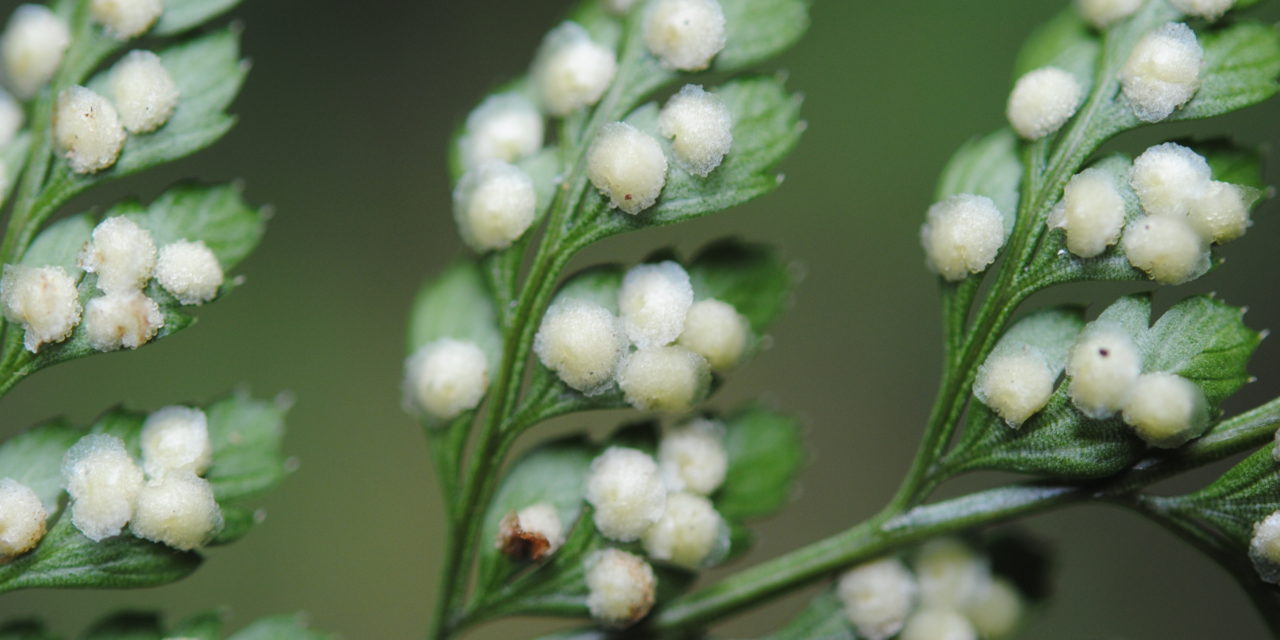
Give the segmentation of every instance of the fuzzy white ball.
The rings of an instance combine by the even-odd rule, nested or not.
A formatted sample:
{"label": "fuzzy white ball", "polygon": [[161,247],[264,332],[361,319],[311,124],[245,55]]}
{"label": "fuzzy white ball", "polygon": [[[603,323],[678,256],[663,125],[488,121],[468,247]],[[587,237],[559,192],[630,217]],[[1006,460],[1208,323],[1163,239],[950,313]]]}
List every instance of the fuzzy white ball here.
{"label": "fuzzy white ball", "polygon": [[1099,29],[1105,28],[1115,22],[1131,15],[1141,7],[1143,0],[1077,0],[1077,6],[1081,14],[1086,20]]}
{"label": "fuzzy white ball", "polygon": [[1027,73],[1018,79],[1008,99],[1006,114],[1012,126],[1019,135],[1028,140],[1037,140],[1059,130],[1076,112],[1084,96],[1084,91],[1079,81],[1071,73],[1055,67],[1044,67]]}
{"label": "fuzzy white ball", "polygon": [[476,344],[466,341],[444,338],[429,343],[418,349],[406,362],[406,396],[412,404],[438,419],[450,419],[479,405],[489,385],[489,369],[485,354]]}
{"label": "fuzzy white ball", "polygon": [[1070,379],[1068,391],[1076,407],[1084,414],[1095,419],[1103,419],[1113,415],[1123,407],[1131,388],[1141,373],[1142,357],[1131,337],[1121,328],[1105,323],[1093,323],[1086,328],[1077,339],[1069,352],[1066,371]]}
{"label": "fuzzy white ball", "polygon": [[115,107],[104,97],[82,86],[73,86],[62,91],[58,96],[53,117],[54,142],[74,172],[83,174],[99,172],[114,165],[120,154],[127,136]]}
{"label": "fuzzy white ball", "polygon": [[619,321],[606,307],[587,301],[571,298],[556,303],[546,312],[534,341],[534,350],[542,364],[554,372],[569,386],[590,396],[607,388],[627,347],[628,343]]}
{"label": "fuzzy white ball", "polygon": [[122,348],[135,349],[150,341],[164,325],[165,319],[157,303],[139,291],[132,291],[125,293],[112,293],[91,299],[86,305],[84,321],[86,335],[91,346],[98,351],[112,351]]}
{"label": "fuzzy white ball", "polygon": [[679,344],[706,358],[712,371],[722,373],[732,370],[741,360],[745,353],[751,329],[749,323],[732,305],[715,299],[704,299],[693,304],[689,309],[682,332],[678,340]]}
{"label": "fuzzy white ball", "polygon": [[1276,511],[1254,524],[1249,550],[1249,556],[1257,572],[1263,580],[1272,584],[1280,584],[1280,511]]}
{"label": "fuzzy white ball", "polygon": [[0,482],[0,559],[4,559],[24,553],[34,548],[43,537],[46,531],[46,523],[48,515],[38,495],[29,487],[12,478],[2,478]]}
{"label": "fuzzy white ball", "polygon": [[977,631],[966,617],[953,609],[933,607],[925,607],[913,614],[900,635],[898,640],[978,640]]}
{"label": "fuzzy white ball", "polygon": [[699,71],[709,67],[712,60],[726,45],[726,22],[722,8],[717,0],[656,0],[648,9],[644,18],[643,35],[649,51],[667,67],[684,71]]}
{"label": "fuzzy white ball", "polygon": [[1217,181],[1212,181],[1198,199],[1191,204],[1188,216],[1191,225],[1202,238],[1211,243],[1223,243],[1242,237],[1251,224],[1249,206],[1244,189],[1238,185]]}
{"label": "fuzzy white ball", "polygon": [[676,413],[688,412],[706,395],[710,382],[710,371],[705,359],[681,346],[665,346],[641,349],[629,355],[620,364],[616,379],[628,403],[636,409]]}
{"label": "fuzzy white ball", "polygon": [[1125,222],[1126,208],[1125,201],[1113,176],[1102,170],[1091,167],[1074,176],[1066,185],[1062,202],[1052,212],[1048,221],[1049,226],[1065,230],[1067,250],[1080,257],[1089,258],[1097,256],[1119,241]]}
{"label": "fuzzy white ball", "polygon": [[644,348],[669,344],[677,340],[683,331],[688,314],[693,304],[693,291],[690,278],[684,268],[674,261],[638,265],[628,270],[623,279],[619,292],[619,306],[622,323],[628,338],[640,348]]}
{"label": "fuzzy white ball", "polygon": [[160,249],[155,273],[156,279],[163,288],[174,296],[184,305],[200,305],[215,298],[224,280],[224,273],[217,257],[202,241],[190,241],[182,240],[166,245]]}
{"label": "fuzzy white ball", "polygon": [[495,160],[482,163],[465,173],[453,193],[454,217],[464,241],[476,251],[483,252],[506,248],[521,237],[533,222],[537,202],[532,180],[524,170],[505,162]]}
{"label": "fuzzy white ball", "polygon": [[1136,158],[1130,173],[1130,183],[1148,215],[1179,217],[1186,216],[1193,204],[1205,194],[1211,182],[1211,170],[1204,158],[1189,148],[1173,143],[1164,143],[1149,148]]}
{"label": "fuzzy white ball", "polygon": [[126,40],[143,34],[155,23],[164,11],[164,0],[92,0],[90,10],[94,20],[103,25],[108,33],[119,40]]}
{"label": "fuzzy white ball", "polygon": [[994,353],[979,367],[973,389],[977,398],[994,411],[1011,427],[1016,429],[1045,406],[1053,392],[1056,372],[1051,369],[1039,351],[1028,347]]}
{"label": "fuzzy white ball", "polygon": [[0,42],[0,48],[10,86],[18,96],[25,99],[31,97],[52,78],[60,65],[71,40],[70,30],[66,22],[43,5],[23,4],[16,8],[10,18]]}
{"label": "fuzzy white ball", "polygon": [[130,530],[136,536],[182,550],[190,550],[205,545],[223,526],[223,517],[209,481],[190,473],[174,472],[165,475],[146,484],[138,494],[134,517],[130,523]]}
{"label": "fuzzy white ball", "polygon": [[692,569],[714,564],[728,551],[729,533],[725,522],[709,500],[703,496],[680,492],[669,495],[663,516],[643,534],[643,546],[651,558],[682,567]]}
{"label": "fuzzy white ball", "polygon": [[1004,222],[1000,212],[991,198],[970,194],[959,194],[947,198],[931,206],[921,230],[921,239],[930,266],[946,280],[959,281],[971,273],[979,273],[992,263],[1005,240]]}
{"label": "fuzzy white ball", "polygon": [[150,233],[126,217],[114,216],[105,219],[94,228],[90,241],[80,255],[80,266],[84,271],[97,274],[97,288],[106,293],[124,293],[140,290],[151,277],[157,260],[156,247]]}
{"label": "fuzzy white ball", "polygon": [[212,446],[208,432],[208,421],[205,413],[201,409],[182,406],[169,406],[151,413],[144,422],[140,438],[144,470],[148,476],[155,478],[171,472],[185,472],[202,476],[212,463]]}
{"label": "fuzzy white ball", "polygon": [[724,443],[724,428],[722,424],[709,420],[698,418],[676,428],[664,435],[659,444],[658,459],[664,481],[671,491],[686,491],[702,495],[710,495],[723,483],[728,467],[728,456]]}
{"label": "fuzzy white ball", "polygon": [[1159,122],[1192,99],[1199,87],[1204,52],[1193,31],[1183,23],[1168,23],[1145,35],[1135,46],[1120,72],[1123,92],[1136,116],[1145,122]]}
{"label": "fuzzy white ball", "polygon": [[603,126],[588,150],[588,175],[593,185],[610,200],[610,205],[632,215],[638,214],[655,203],[666,183],[667,160],[660,144],[651,136],[626,123],[616,122]]}
{"label": "fuzzy white ball", "polygon": [[1186,218],[1155,216],[1145,216],[1129,223],[1124,232],[1123,248],[1130,264],[1141,270],[1158,283],[1172,285],[1181,284],[1194,279],[1205,273],[1210,268],[1210,251],[1208,243],[1199,235]]}
{"label": "fuzzy white ball", "polygon": [[1022,619],[1025,607],[1023,598],[1014,585],[1004,579],[996,578],[983,596],[965,611],[971,623],[981,637],[996,640],[1012,637]]}
{"label": "fuzzy white ball", "polygon": [[614,446],[607,449],[592,462],[586,485],[585,498],[593,506],[595,525],[606,538],[626,542],[638,540],[647,529],[660,519],[666,507],[667,495],[657,464],[650,455],[636,449]]}
{"label": "fuzzy white ball", "polygon": [[63,483],[70,496],[72,522],[87,538],[96,541],[118,535],[133,517],[136,499],[143,486],[143,472],[129,455],[122,440],[115,436],[104,434],[89,434],[80,439],[65,454],[62,470]]}
{"label": "fuzzy white ball", "polygon": [[870,562],[851,569],[842,574],[837,584],[837,593],[846,616],[855,627],[860,635],[868,640],[887,640],[902,630],[916,603],[918,588],[914,575],[897,559],[887,558]]}
{"label": "fuzzy white ball", "polygon": [[672,140],[672,149],[681,167],[693,174],[705,177],[718,167],[733,145],[732,131],[733,119],[728,107],[717,95],[704,91],[700,85],[685,85],[680,92],[670,98],[659,114],[658,127],[659,134]]}
{"label": "fuzzy white ball", "polygon": [[531,100],[517,93],[505,93],[489,96],[467,116],[464,135],[460,142],[463,165],[469,170],[488,160],[512,162],[535,153],[541,148],[544,136],[544,123],[542,114]]}
{"label": "fuzzy white ball", "polygon": [[657,579],[651,566],[638,556],[613,548],[609,548],[592,553],[585,561],[585,581],[588,591],[586,602],[592,618],[607,627],[619,628],[629,626],[646,616],[652,608],[656,598]]}
{"label": "fuzzy white ball", "polygon": [[170,119],[178,104],[180,93],[174,80],[157,55],[149,51],[136,50],[129,53],[116,64],[111,73],[111,92],[124,126],[131,133],[146,133],[154,131],[162,126]]}
{"label": "fuzzy white ball", "polygon": [[6,265],[0,285],[0,299],[6,320],[24,325],[24,345],[27,350],[35,354],[43,344],[59,342],[69,337],[81,318],[81,308],[75,279],[62,268],[53,266],[39,267],[30,267],[19,265]]}
{"label": "fuzzy white ball", "polygon": [[992,579],[987,559],[978,555],[970,546],[954,538],[937,538],[924,543],[915,557],[915,569],[920,588],[921,598],[924,604],[952,608],[963,608],[978,600],[990,586]]}
{"label": "fuzzy white ball", "polygon": [[612,82],[617,70],[616,56],[612,50],[593,42],[584,28],[573,22],[564,22],[547,34],[534,60],[532,71],[532,78],[540,100],[546,110],[555,116],[564,116],[581,108],[594,104],[601,98]]}
{"label": "fuzzy white ball", "polygon": [[1202,434],[1209,424],[1209,407],[1203,391],[1192,382],[1175,374],[1162,372],[1144,374],[1134,383],[1123,409],[1123,418],[1145,442],[1159,448],[1171,448],[1179,446]]}

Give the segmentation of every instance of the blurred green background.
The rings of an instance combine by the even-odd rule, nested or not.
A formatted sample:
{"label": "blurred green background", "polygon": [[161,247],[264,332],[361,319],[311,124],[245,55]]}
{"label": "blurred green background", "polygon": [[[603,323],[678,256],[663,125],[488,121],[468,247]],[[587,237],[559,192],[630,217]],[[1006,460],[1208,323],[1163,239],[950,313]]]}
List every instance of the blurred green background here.
{"label": "blurred green background", "polygon": [[[488,88],[524,70],[540,37],[568,7],[547,1],[387,2],[256,0],[238,11],[254,70],[235,108],[243,121],[223,143],[185,163],[79,202],[85,208],[131,193],[149,199],[166,184],[187,175],[247,181],[247,197],[276,209],[265,243],[243,268],[248,284],[201,314],[199,326],[145,350],[75,362],[33,377],[0,403],[3,437],[56,413],[83,422],[118,401],[144,410],[184,400],[204,401],[242,383],[263,396],[287,390],[297,397],[286,448],[301,460],[300,470],[264,502],[269,518],[241,543],[209,552],[209,562],[194,577],[169,587],[125,592],[26,592],[0,599],[0,617],[38,612],[67,633],[118,607],[161,608],[174,617],[225,605],[234,628],[265,613],[311,611],[315,625],[354,638],[421,638],[434,594],[441,542],[440,504],[419,431],[400,410],[399,386],[407,305],[421,280],[464,252],[453,230],[444,161],[447,136]],[[832,533],[879,510],[906,469],[937,381],[940,348],[937,291],[918,248],[917,230],[943,162],[966,138],[1001,126],[1013,56],[1031,28],[1060,10],[1065,0],[915,0],[906,3],[817,0],[809,36],[776,64],[806,96],[807,135],[783,168],[788,180],[777,193],[748,206],[678,227],[615,238],[589,251],[578,262],[636,258],[667,243],[689,251],[725,233],[778,242],[806,275],[792,309],[775,331],[774,347],[733,378],[712,404],[726,408],[761,395],[804,417],[812,456],[792,506],[758,527],[759,545],[740,567]],[[1075,508],[1025,522],[1056,549],[1056,598],[1030,622],[1025,638],[1264,638],[1265,632],[1226,574],[1155,527],[1114,508]],[[1256,328],[1280,326],[1275,204],[1269,203],[1246,238],[1226,248],[1228,267],[1195,284],[1159,292],[1162,305],[1201,289],[1254,308],[1247,319]],[[1231,131],[1244,140],[1271,144],[1280,137],[1280,102],[1201,126],[1161,127],[1117,142],[1136,151],[1156,139],[1196,131]],[[1260,379],[1231,402],[1234,408],[1250,406],[1280,391],[1280,348],[1268,340],[1251,368]],[[793,597],[732,620],[726,633],[755,636],[803,605]],[[1036,305],[1066,298],[1105,302],[1133,286],[1067,288],[1033,300]],[[472,637],[525,637],[556,622],[490,624]],[[625,416],[622,412],[574,418],[553,429],[606,428]],[[950,492],[991,483],[992,477],[961,480]]]}

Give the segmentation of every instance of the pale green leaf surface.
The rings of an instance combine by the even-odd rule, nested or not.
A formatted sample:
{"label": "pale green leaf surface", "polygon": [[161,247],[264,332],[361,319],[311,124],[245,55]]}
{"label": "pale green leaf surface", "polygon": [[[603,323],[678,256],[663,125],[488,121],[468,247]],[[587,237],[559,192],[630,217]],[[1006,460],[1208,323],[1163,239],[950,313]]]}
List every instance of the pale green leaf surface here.
{"label": "pale green leaf surface", "polygon": [[161,640],[166,636],[158,614],[146,612],[124,611],[109,616],[93,624],[81,637],[85,640]]}
{"label": "pale green leaf surface", "polygon": [[193,638],[200,640],[221,640],[223,626],[220,615],[216,612],[207,612],[194,615],[182,621],[171,630],[169,635],[174,637]]}
{"label": "pale green leaf surface", "polygon": [[757,406],[751,406],[726,417],[723,421],[726,427],[725,443],[729,464],[724,483],[713,497],[718,511],[727,519],[739,520],[761,517],[781,508],[792,495],[794,478],[805,457],[799,423],[794,419]]}
{"label": "pale green leaf surface", "polygon": [[1007,232],[1012,228],[1019,201],[1019,190],[1023,168],[1017,152],[1017,138],[1010,129],[1001,129],[993,133],[966,142],[953,156],[944,168],[940,178],[935,199],[940,200],[956,194],[975,194],[991,198],[1003,215]]}
{"label": "pale green leaf surface", "polygon": [[475,262],[463,261],[452,265],[421,288],[411,308],[409,331],[409,353],[433,341],[448,338],[473,342],[483,350],[489,358],[491,371],[497,371],[501,357],[502,339],[493,302],[482,275]]}
{"label": "pale green leaf surface", "polygon": [[1028,72],[1044,67],[1056,67],[1072,73],[1079,80],[1087,92],[1091,83],[1101,48],[1099,40],[1092,29],[1082,18],[1076,6],[1068,6],[1052,19],[1035,30],[1024,45],[1015,61],[1015,80]]}
{"label": "pale green leaf surface", "polygon": [[789,302],[793,281],[787,266],[774,248],[766,245],[746,243],[735,239],[724,239],[705,246],[690,262],[688,270],[695,294],[695,300],[714,298],[732,305],[741,314],[747,318],[754,332],[760,335],[777,319]]}
{"label": "pale green leaf surface", "polygon": [[1251,378],[1246,369],[1249,360],[1261,340],[1261,335],[1243,325],[1243,311],[1208,296],[1196,296],[1182,301],[1170,308],[1138,342],[1144,353],[1144,372],[1166,372],[1175,373],[1194,382],[1203,389],[1211,405],[1216,405],[1240,389]]}
{"label": "pale green leaf surface", "polygon": [[855,632],[846,615],[841,603],[833,591],[828,589],[813,599],[809,605],[783,627],[775,632],[766,636],[761,636],[758,640],[855,640],[859,637]]}
{"label": "pale green leaf surface", "polygon": [[223,14],[239,4],[240,0],[166,0],[163,13],[156,24],[148,34],[154,36],[169,36],[178,34],[198,26]]}
{"label": "pale green leaf surface", "polygon": [[52,514],[56,512],[62,491],[61,467],[66,450],[82,436],[83,432],[72,427],[64,421],[59,420],[44,424],[17,435],[0,444],[0,478],[12,478],[31,488],[40,498],[47,513]]}
{"label": "pale green leaf surface", "polygon": [[1207,33],[1198,34],[1204,53],[1204,63],[1201,86],[1188,104],[1172,114],[1171,120],[1183,120],[1213,117],[1253,105],[1273,96],[1280,87],[1280,32],[1273,26],[1254,21],[1244,21]]}
{"label": "pale green leaf surface", "polygon": [[41,232],[28,248],[22,259],[21,264],[34,267],[51,266],[60,266],[74,277],[79,275],[78,258],[85,244],[89,241],[96,222],[87,212],[57,221]]}
{"label": "pale green leaf surface", "polygon": [[1243,549],[1247,547],[1252,536],[1254,524],[1280,509],[1280,465],[1273,457],[1273,445],[1268,445],[1238,463],[1210,485],[1190,495],[1159,499],[1166,504],[1174,505],[1179,511],[1210,522],[1219,530],[1226,534]]}
{"label": "pale green leaf surface", "polygon": [[713,70],[717,72],[728,72],[739,71],[773,57],[792,46],[802,36],[809,26],[809,0],[724,0],[721,4],[726,19],[726,46],[713,60]]}
{"label": "pale green leaf surface", "polygon": [[308,618],[303,613],[270,617],[257,621],[230,636],[227,640],[330,640],[336,636],[330,634],[308,629]]}

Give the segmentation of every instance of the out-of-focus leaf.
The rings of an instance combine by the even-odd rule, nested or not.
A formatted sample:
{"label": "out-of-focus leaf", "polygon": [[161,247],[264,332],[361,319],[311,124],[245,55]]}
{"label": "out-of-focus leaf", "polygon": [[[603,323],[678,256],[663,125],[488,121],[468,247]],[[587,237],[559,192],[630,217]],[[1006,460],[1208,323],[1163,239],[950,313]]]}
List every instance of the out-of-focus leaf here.
{"label": "out-of-focus leaf", "polygon": [[452,265],[421,288],[412,306],[409,329],[409,353],[433,341],[448,338],[473,342],[487,354],[491,371],[497,371],[501,359],[502,335],[497,325],[496,310],[482,275],[473,261],[461,261]]}
{"label": "out-of-focus leaf", "polygon": [[814,598],[808,606],[782,628],[771,634],[759,637],[759,640],[856,640],[858,637],[848,619],[839,600],[833,591],[827,590]]}
{"label": "out-of-focus leaf", "polygon": [[749,321],[754,332],[761,335],[778,316],[787,304],[793,282],[787,267],[774,248],[765,245],[744,243],[734,239],[725,239],[707,246],[694,257],[688,268],[696,299],[714,298],[730,304]]}
{"label": "out-of-focus leaf", "polygon": [[738,71],[773,57],[792,46],[806,31],[810,22],[808,12],[810,2],[806,0],[736,0],[721,3],[726,19],[726,46],[713,60],[713,69],[718,72],[729,72]]}
{"label": "out-of-focus leaf", "polygon": [[92,625],[83,636],[84,640],[160,640],[166,636],[158,614],[147,612],[124,611],[112,614]]}
{"label": "out-of-focus leaf", "polygon": [[1201,84],[1195,95],[1186,106],[1174,112],[1170,119],[1182,120],[1212,117],[1244,108],[1263,101],[1275,94],[1280,85],[1276,82],[1280,75],[1280,33],[1274,26],[1255,21],[1243,21],[1212,32],[1198,34],[1204,53],[1204,65],[1200,73]]}
{"label": "out-of-focus leaf", "polygon": [[1028,72],[1044,67],[1057,67],[1073,74],[1087,91],[1092,80],[1101,46],[1099,39],[1089,25],[1083,20],[1076,6],[1068,6],[1051,20],[1035,30],[1024,45],[1015,62],[1015,80]]}
{"label": "out-of-focus leaf", "polygon": [[968,141],[955,153],[943,170],[936,193],[936,199],[941,200],[956,194],[975,194],[991,198],[1002,213],[1007,231],[1012,228],[1019,201],[1019,188],[1022,175],[1022,164],[1017,153],[1017,138],[1010,129],[1001,129],[991,134]]}
{"label": "out-of-focus leaf", "polygon": [[725,443],[729,464],[724,483],[713,497],[717,509],[726,519],[741,520],[764,516],[783,506],[792,494],[794,477],[805,457],[798,421],[758,406],[750,406],[724,418],[726,428]]}
{"label": "out-of-focus leaf", "polygon": [[255,622],[229,637],[227,640],[331,640],[337,637],[333,635],[309,629],[307,616],[303,614],[291,614],[266,618]]}
{"label": "out-of-focus leaf", "polygon": [[198,26],[228,11],[239,4],[240,0],[166,0],[163,13],[157,23],[149,33],[154,36],[166,36],[175,35]]}
{"label": "out-of-focus leaf", "polygon": [[74,428],[64,421],[58,420],[35,427],[0,444],[0,478],[12,478],[31,488],[40,498],[47,513],[52,514],[56,512],[62,491],[61,467],[66,450],[83,435],[83,431]]}

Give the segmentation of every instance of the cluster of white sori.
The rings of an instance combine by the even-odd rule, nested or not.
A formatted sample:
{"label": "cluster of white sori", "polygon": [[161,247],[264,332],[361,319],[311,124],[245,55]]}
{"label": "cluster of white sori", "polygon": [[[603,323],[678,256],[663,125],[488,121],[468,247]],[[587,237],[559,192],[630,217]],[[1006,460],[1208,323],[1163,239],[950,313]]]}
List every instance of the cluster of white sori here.
{"label": "cluster of white sori", "polygon": [[1110,418],[1118,412],[1135,433],[1150,445],[1161,448],[1177,447],[1202,434],[1209,424],[1210,416],[1207,399],[1199,386],[1173,373],[1165,372],[1143,372],[1143,358],[1139,349],[1127,332],[1118,326],[1104,321],[1095,321],[1085,328],[1071,348],[1066,366],[1069,381],[1068,392],[1075,406],[1088,417],[1096,419]]}
{"label": "cluster of white sori", "polygon": [[[59,92],[52,115],[54,143],[75,173],[94,173],[111,167],[118,159],[128,135],[153,132],[168,121],[178,104],[179,89],[158,55],[137,49],[122,57],[110,71],[109,98],[83,86],[68,87]],[[32,98],[52,79],[71,43],[71,33],[65,21],[44,6],[27,4],[14,11],[0,40],[0,47],[9,88],[22,99]],[[163,12],[163,0],[92,0],[90,7],[93,18],[112,36],[124,40],[142,34],[151,27]]]}
{"label": "cluster of white sori", "polygon": [[[1143,0],[1076,0],[1079,11],[1085,19],[1099,29],[1103,29],[1135,13],[1143,4]],[[1235,5],[1235,0],[1169,0],[1169,4],[1179,11],[1189,16],[1213,20],[1219,18]],[[1169,60],[1166,64],[1173,64],[1175,60]]]}
{"label": "cluster of white sori", "polygon": [[1098,256],[1112,246],[1120,243],[1130,264],[1161,284],[1180,284],[1200,276],[1210,267],[1210,245],[1226,243],[1242,236],[1250,225],[1250,209],[1258,194],[1243,186],[1213,180],[1208,162],[1195,151],[1175,143],[1165,143],[1149,148],[1132,163],[1127,182],[1105,169],[1089,168],[1074,176],[1065,187],[1063,198],[1048,218],[1048,225],[1064,230],[1068,251],[1085,259]]}
{"label": "cluster of white sori", "polygon": [[[157,302],[145,294],[145,287],[153,279],[182,304],[197,305],[215,298],[225,276],[216,255],[201,241],[177,241],[157,249],[150,233],[127,216],[114,216],[105,219],[95,227],[79,258],[80,269],[96,276],[96,287],[78,287],[79,273],[73,274],[59,266],[6,265],[0,285],[0,304],[7,320],[24,325],[26,349],[36,353],[43,344],[64,341],[83,322],[87,343],[99,352],[138,347],[150,341],[164,325],[164,316]],[[90,297],[81,309],[81,294]]]}
{"label": "cluster of white sori", "polygon": [[618,295],[618,315],[600,303],[569,296],[556,302],[547,310],[535,339],[534,349],[542,364],[556,373],[567,386],[591,396],[612,389],[616,382],[629,404],[638,409],[677,413],[688,412],[707,394],[711,373],[726,373],[738,364],[745,354],[751,337],[749,322],[730,304],[710,297],[695,301],[693,287],[685,269],[673,261],[636,265],[625,274]]}
{"label": "cluster of white sori", "polygon": [[152,413],[144,423],[140,434],[141,466],[132,458],[124,442],[118,436],[102,433],[87,434],[70,448],[65,456],[62,469],[63,483],[70,497],[71,521],[82,534],[95,542],[122,534],[126,526],[132,535],[183,550],[190,550],[206,544],[221,528],[223,520],[210,483],[203,476],[213,462],[206,415],[198,409],[172,405]]}
{"label": "cluster of white sori", "polygon": [[872,640],[885,640],[896,637],[902,640],[997,640],[1012,637],[1023,617],[1024,597],[1007,579],[992,575],[989,561],[963,542],[950,537],[928,541],[915,553],[911,567],[898,558],[891,557],[875,560],[846,571],[838,580],[836,591],[847,617],[862,637]]}
{"label": "cluster of white sori", "polygon": [[[729,528],[708,498],[724,481],[729,462],[724,444],[724,426],[718,422],[696,418],[669,431],[661,438],[656,457],[637,449],[618,446],[609,447],[592,462],[586,485],[585,499],[592,505],[595,527],[607,539],[623,543],[639,541],[650,560],[690,569],[715,565],[729,550]],[[588,603],[593,618],[608,626],[627,626],[645,616],[653,605],[656,583],[646,559],[611,548],[586,560]]]}
{"label": "cluster of white sori", "polygon": [[956,194],[932,205],[927,213],[927,218],[921,229],[921,238],[929,267],[948,281],[960,281],[970,274],[983,272],[993,261],[1006,240],[1008,231],[1003,214],[989,197],[972,194]]}

